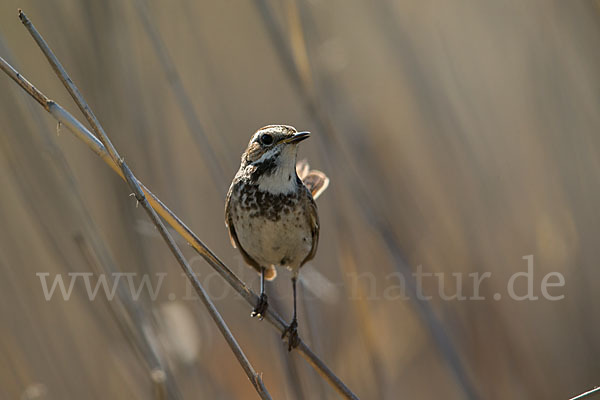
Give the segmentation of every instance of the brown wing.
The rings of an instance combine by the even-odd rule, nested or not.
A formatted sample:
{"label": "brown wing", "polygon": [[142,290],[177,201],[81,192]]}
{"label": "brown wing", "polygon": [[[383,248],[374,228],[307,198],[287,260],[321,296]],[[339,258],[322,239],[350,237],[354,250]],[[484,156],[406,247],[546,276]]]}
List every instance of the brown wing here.
{"label": "brown wing", "polygon": [[323,172],[316,170],[310,170],[310,167],[307,161],[303,159],[296,164],[296,170],[298,175],[310,192],[315,201],[327,188],[329,184],[329,179]]}
{"label": "brown wing", "polygon": [[308,174],[303,181],[304,183],[311,192],[312,195],[315,200],[326,190],[329,184],[329,179],[323,172],[316,170],[311,170]]}
{"label": "brown wing", "polygon": [[261,271],[261,267],[243,248],[239,242],[235,229],[232,218],[231,209],[230,211],[231,201],[230,203],[232,192],[233,192],[234,184],[232,184],[229,189],[226,200],[225,209],[225,224],[228,229],[229,234],[232,246],[238,249],[242,255],[246,263],[254,268],[259,274]]}
{"label": "brown wing", "polygon": [[[319,235],[320,228],[319,221],[317,206],[311,194],[308,192],[306,208],[308,212],[307,211],[307,216],[309,224],[311,228],[312,238],[312,247],[307,257],[303,260],[302,265],[314,258],[318,247]],[[310,191],[308,187],[306,191]]]}

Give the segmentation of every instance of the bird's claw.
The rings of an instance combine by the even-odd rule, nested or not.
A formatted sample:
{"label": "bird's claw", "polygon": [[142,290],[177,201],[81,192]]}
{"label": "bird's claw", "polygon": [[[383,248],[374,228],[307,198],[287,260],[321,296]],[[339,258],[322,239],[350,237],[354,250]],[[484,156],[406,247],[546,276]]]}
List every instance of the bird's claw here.
{"label": "bird's claw", "polygon": [[290,353],[293,348],[296,348],[299,344],[299,338],[298,334],[297,329],[298,324],[296,319],[294,319],[290,324],[288,327],[286,327],[281,336],[282,339],[288,336],[288,351],[290,351]]}
{"label": "bird's claw", "polygon": [[256,306],[254,309],[251,314],[251,317],[257,317],[260,319],[258,320],[263,320],[264,317],[268,308],[267,294],[263,293],[259,296],[259,298]]}

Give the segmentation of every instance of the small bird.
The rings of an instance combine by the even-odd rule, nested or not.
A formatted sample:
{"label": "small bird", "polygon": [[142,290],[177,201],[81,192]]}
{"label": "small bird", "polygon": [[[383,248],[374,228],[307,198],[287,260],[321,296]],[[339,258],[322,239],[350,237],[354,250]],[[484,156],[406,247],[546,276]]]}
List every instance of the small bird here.
{"label": "small bird", "polygon": [[292,321],[282,334],[282,338],[288,335],[288,349],[290,350],[298,345],[296,302],[296,283],[300,268],[316,254],[319,237],[319,219],[315,200],[327,187],[330,181],[324,173],[310,169],[306,161],[296,162],[298,144],[309,137],[310,132],[298,132],[295,128],[285,125],[269,125],[258,130],[252,137],[245,152],[242,154],[240,167],[233,180],[228,192],[225,207],[225,223],[228,229],[232,245],[239,249],[246,263],[255,269],[260,275],[260,294],[258,302],[251,315],[263,318],[268,307],[267,296],[265,292],[265,280],[274,280],[277,274],[275,266],[286,267],[292,271],[292,279],[294,306]]}

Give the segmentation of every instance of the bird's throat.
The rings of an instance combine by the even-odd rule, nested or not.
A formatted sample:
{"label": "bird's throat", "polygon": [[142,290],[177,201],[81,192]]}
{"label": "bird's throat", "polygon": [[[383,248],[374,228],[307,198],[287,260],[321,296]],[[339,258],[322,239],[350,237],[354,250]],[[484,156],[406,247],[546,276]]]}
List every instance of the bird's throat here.
{"label": "bird's throat", "polygon": [[297,191],[297,177],[294,164],[288,165],[288,163],[281,163],[281,158],[274,157],[265,159],[260,162],[256,163],[251,167],[251,171],[249,175],[250,180],[253,184],[258,185],[259,190],[273,194],[287,194]]}
{"label": "bird's throat", "polygon": [[244,175],[246,175],[250,182],[258,186],[259,190],[273,194],[287,194],[297,191],[298,180],[295,167],[296,155],[296,150],[295,146],[287,146],[264,154],[262,157],[246,166]]}
{"label": "bird's throat", "polygon": [[264,173],[259,176],[256,182],[258,185],[259,190],[271,193],[272,194],[286,194],[294,192],[297,190],[297,181],[295,169],[283,168],[282,166],[278,166],[269,171],[271,173]]}

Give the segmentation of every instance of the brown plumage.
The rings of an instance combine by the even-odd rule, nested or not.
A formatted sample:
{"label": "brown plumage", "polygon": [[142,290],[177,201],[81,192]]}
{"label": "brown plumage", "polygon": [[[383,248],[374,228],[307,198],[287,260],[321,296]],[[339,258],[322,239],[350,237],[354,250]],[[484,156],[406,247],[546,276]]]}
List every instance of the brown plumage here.
{"label": "brown plumage", "polygon": [[296,164],[296,170],[299,177],[302,181],[305,186],[309,189],[314,200],[316,200],[327,188],[329,184],[329,178],[322,172],[318,170],[311,170],[309,165],[306,159],[303,159]]}
{"label": "brown plumage", "polygon": [[232,245],[239,250],[247,264],[261,274],[261,297],[252,315],[264,316],[267,306],[267,297],[264,291],[264,279],[273,280],[277,275],[275,267],[281,266],[291,269],[294,292],[294,316],[292,322],[286,332],[290,334],[289,344],[292,349],[296,336],[296,280],[301,267],[315,256],[318,247],[319,233],[319,221],[317,208],[314,198],[318,197],[328,186],[329,180],[322,172],[310,169],[306,161],[296,162],[297,144],[309,136],[308,132],[298,132],[292,127],[284,125],[271,125],[259,129],[252,137],[246,150],[242,155],[240,167],[228,191],[225,208],[225,223],[228,229]]}

